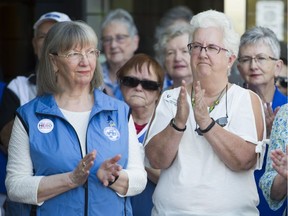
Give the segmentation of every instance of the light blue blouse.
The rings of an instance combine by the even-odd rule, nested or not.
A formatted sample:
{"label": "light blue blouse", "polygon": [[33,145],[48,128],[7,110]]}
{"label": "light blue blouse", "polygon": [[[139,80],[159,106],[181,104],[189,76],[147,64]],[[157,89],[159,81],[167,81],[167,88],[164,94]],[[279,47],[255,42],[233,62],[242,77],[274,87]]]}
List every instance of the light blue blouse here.
{"label": "light blue blouse", "polygon": [[270,157],[270,154],[272,150],[276,149],[280,149],[284,152],[286,152],[286,145],[288,145],[288,104],[282,105],[276,116],[274,120],[270,138],[270,142],[269,147],[267,159],[266,169],[264,174],[261,178],[259,184],[259,185],[263,192],[264,196],[272,210],[276,210],[280,208],[283,204],[286,199],[287,199],[287,195],[280,201],[272,200],[270,196],[271,189],[274,179],[277,174],[277,171],[273,169],[272,165],[272,161]]}

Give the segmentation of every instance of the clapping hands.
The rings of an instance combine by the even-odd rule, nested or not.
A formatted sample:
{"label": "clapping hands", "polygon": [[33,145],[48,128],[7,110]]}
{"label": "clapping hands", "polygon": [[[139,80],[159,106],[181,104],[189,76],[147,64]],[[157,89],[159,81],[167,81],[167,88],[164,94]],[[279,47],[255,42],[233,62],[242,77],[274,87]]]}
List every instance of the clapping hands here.
{"label": "clapping hands", "polygon": [[[105,160],[98,169],[97,174],[98,179],[102,182],[104,186],[108,186],[110,181],[111,182],[115,181],[115,178],[120,175],[120,171],[122,170],[122,166],[117,163],[121,158],[121,155],[117,155],[113,157],[113,158]],[[70,177],[72,183],[77,186],[84,184],[86,182],[90,172],[90,170],[94,164],[94,160],[96,159],[96,150],[94,150],[88,154],[80,161],[78,165],[75,169],[70,175],[69,177]]]}

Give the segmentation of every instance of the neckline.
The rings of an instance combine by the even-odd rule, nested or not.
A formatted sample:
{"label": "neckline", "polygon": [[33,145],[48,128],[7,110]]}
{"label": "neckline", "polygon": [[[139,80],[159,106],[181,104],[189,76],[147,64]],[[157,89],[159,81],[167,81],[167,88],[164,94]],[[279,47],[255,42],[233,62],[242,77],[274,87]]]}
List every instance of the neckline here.
{"label": "neckline", "polygon": [[[220,101],[224,94],[223,94],[225,90],[226,94],[227,94],[228,87],[228,83],[227,83],[220,93],[216,100],[215,100],[211,106],[209,106],[209,113],[211,113],[214,109],[220,102]],[[193,108],[195,105],[195,99],[193,95],[194,95],[193,86],[192,84],[191,93],[191,103]]]}
{"label": "neckline", "polygon": [[148,123],[147,123],[140,125],[134,122],[135,128],[138,135],[145,127]]}
{"label": "neckline", "polygon": [[85,111],[78,111],[80,112],[76,111],[71,111],[66,109],[60,108],[58,108],[62,111],[60,112],[63,112],[71,114],[76,114],[74,115],[79,114],[77,115],[86,114],[90,114],[91,112],[91,110]]}

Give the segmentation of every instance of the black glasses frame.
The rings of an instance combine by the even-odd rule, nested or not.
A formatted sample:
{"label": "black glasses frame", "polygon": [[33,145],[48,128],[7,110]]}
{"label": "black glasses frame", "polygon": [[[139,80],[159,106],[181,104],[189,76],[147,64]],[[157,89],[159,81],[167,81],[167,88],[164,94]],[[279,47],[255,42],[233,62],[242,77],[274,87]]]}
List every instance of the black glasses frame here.
{"label": "black glasses frame", "polygon": [[154,91],[159,89],[161,85],[159,82],[148,80],[141,80],[134,77],[127,76],[123,76],[125,77],[121,78],[120,83],[121,84],[127,87],[131,87],[132,88],[136,87],[140,84],[144,90]]}
{"label": "black glasses frame", "polygon": [[[187,46],[188,49],[190,53],[193,52],[193,48],[195,47],[199,47],[200,48],[199,53],[203,52],[202,51],[203,48],[207,54],[207,51],[209,55],[210,52],[212,55],[211,51],[208,51],[209,49],[210,48],[216,49],[214,50],[218,52],[214,53],[217,55],[218,54],[222,51],[224,51],[228,52],[230,51],[226,49],[214,44],[210,44],[206,46],[202,46],[202,45],[195,42],[191,42],[193,43],[189,43]],[[208,50],[207,49],[208,47]]]}

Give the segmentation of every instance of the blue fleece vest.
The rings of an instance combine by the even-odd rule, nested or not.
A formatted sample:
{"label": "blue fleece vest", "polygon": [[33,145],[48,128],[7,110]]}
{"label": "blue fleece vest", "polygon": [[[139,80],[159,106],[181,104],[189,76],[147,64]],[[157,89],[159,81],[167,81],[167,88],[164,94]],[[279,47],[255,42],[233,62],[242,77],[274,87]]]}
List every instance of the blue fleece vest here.
{"label": "blue fleece vest", "polygon": [[[128,119],[129,109],[127,105],[120,101],[106,95],[99,90],[95,90],[94,93],[95,102],[90,115],[87,132],[86,150],[89,152],[96,148],[97,153],[94,166],[91,169],[87,184],[66,192],[48,200],[41,206],[37,207],[37,215],[46,216],[56,215],[59,216],[85,216],[132,215],[131,210],[131,205],[128,199],[118,196],[115,191],[103,186],[96,176],[97,170],[103,161],[116,155],[121,153],[122,157],[119,163],[125,168],[127,167],[128,157]],[[17,115],[21,120],[29,136],[30,150],[35,176],[45,176],[69,172],[75,169],[82,157],[79,139],[74,129],[65,118],[59,109],[53,96],[49,95],[45,95],[34,99],[17,110]]]}

